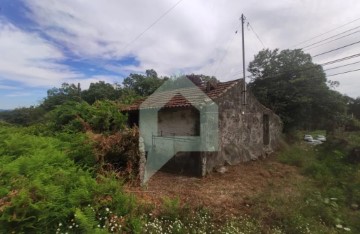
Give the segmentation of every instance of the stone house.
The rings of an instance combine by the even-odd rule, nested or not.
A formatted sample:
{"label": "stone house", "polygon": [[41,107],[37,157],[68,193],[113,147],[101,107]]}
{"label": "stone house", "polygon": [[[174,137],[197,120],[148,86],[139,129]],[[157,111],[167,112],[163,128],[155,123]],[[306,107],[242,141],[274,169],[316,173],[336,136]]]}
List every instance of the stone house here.
{"label": "stone house", "polygon": [[[166,171],[198,176],[203,176],[217,168],[226,165],[232,165],[265,157],[275,150],[279,144],[282,130],[282,123],[279,117],[270,110],[258,102],[251,92],[248,89],[243,96],[243,80],[239,79],[225,82],[209,82],[205,83],[195,82],[198,88],[204,92],[207,96],[217,104],[218,108],[218,147],[217,151],[211,152],[179,152],[168,162],[161,169]],[[203,126],[200,120],[200,113],[187,98],[179,94],[171,98],[158,112],[157,118],[158,124],[156,133],[152,136],[154,141],[158,136],[167,137],[175,141],[181,136],[198,136]],[[129,125],[139,124],[139,111],[141,104],[145,100],[140,100],[122,110],[128,114]],[[147,150],[152,146],[146,146]],[[244,106],[244,95],[246,102]]]}

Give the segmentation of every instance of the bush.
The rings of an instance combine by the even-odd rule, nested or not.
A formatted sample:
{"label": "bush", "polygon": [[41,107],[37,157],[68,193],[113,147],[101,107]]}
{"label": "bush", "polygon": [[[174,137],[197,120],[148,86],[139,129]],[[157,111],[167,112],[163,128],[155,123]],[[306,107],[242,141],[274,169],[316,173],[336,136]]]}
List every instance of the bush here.
{"label": "bush", "polygon": [[0,193],[0,233],[16,232],[25,233],[55,233],[59,223],[64,224],[76,214],[80,214],[78,210],[82,210],[91,203],[94,209],[98,213],[106,207],[122,215],[131,214],[134,207],[134,199],[123,193],[121,187],[113,174],[101,175],[96,175],[91,171],[84,169],[78,165],[66,154],[68,143],[53,137],[42,137],[29,135],[20,129],[9,127],[0,127],[0,136],[0,180],[1,188]]}
{"label": "bush", "polygon": [[94,146],[96,153],[99,166],[106,170],[110,170],[115,171],[120,173],[122,177],[128,180],[135,182],[139,182],[139,170],[140,154],[138,145],[139,133],[138,128],[125,128],[122,132],[118,132],[111,135],[89,134],[91,138],[95,142]]}
{"label": "bush", "polygon": [[90,130],[97,132],[115,132],[120,130],[124,128],[127,119],[126,116],[121,113],[119,108],[113,101],[96,101],[92,106],[85,102],[77,102],[71,101],[57,107],[52,111],[47,116],[52,125],[52,128],[56,131],[65,131],[70,133],[83,132]]}

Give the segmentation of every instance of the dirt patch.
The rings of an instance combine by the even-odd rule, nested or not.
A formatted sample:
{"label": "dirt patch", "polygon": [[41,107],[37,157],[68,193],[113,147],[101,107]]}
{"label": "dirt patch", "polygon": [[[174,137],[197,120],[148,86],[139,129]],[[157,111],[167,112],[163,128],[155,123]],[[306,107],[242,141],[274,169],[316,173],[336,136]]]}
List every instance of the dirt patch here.
{"label": "dirt patch", "polygon": [[161,172],[157,172],[149,181],[145,188],[127,186],[126,190],[134,195],[141,201],[154,205],[156,211],[161,205],[164,197],[180,199],[181,203],[189,205],[192,207],[205,207],[218,216],[229,215],[234,215],[245,212],[251,205],[249,199],[270,188],[274,189],[285,196],[296,192],[296,184],[302,181],[303,177],[298,173],[297,168],[277,162],[272,156],[266,159],[254,161],[227,167],[227,172],[223,174],[219,173],[213,173],[203,178],[188,177]]}

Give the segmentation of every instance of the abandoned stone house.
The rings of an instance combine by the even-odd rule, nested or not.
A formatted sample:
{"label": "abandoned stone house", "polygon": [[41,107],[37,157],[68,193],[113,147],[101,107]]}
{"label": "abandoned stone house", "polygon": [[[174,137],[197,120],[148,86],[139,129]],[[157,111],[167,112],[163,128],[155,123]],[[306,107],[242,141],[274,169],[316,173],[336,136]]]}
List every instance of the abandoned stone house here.
{"label": "abandoned stone house", "polygon": [[[269,109],[260,104],[250,91],[243,92],[243,80],[239,79],[225,82],[209,82],[205,83],[195,82],[196,86],[217,104],[218,126],[218,147],[216,151],[210,152],[179,152],[161,168],[161,170],[195,176],[203,176],[217,168],[226,165],[232,165],[264,157],[274,151],[278,145],[281,136],[282,128],[282,123],[279,117]],[[198,136],[201,132],[202,125],[199,111],[189,100],[179,93],[166,102],[158,111],[157,116],[157,130],[152,137],[153,143],[157,136],[168,137],[176,141],[178,136]],[[139,124],[139,111],[144,100],[140,100],[122,110],[128,114],[129,125]],[[152,146],[146,146],[147,150]]]}

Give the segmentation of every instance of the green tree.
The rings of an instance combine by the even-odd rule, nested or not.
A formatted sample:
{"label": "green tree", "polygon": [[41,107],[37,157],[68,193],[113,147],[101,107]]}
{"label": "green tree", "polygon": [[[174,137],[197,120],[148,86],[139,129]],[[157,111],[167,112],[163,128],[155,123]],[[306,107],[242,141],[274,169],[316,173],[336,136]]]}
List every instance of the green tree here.
{"label": "green tree", "polygon": [[185,75],[170,77],[171,78],[166,77],[164,80],[168,81],[161,88],[161,90],[165,90],[164,91],[172,89],[187,88],[191,83],[188,82],[189,79],[193,84],[200,86],[205,85],[206,87],[206,83],[209,82],[215,83],[220,82],[213,76],[208,76],[201,74],[188,74],[190,75]]}
{"label": "green tree", "polygon": [[272,50],[267,49],[259,52],[255,57],[253,61],[249,64],[248,71],[252,74],[250,86],[251,90],[261,103],[273,110],[283,119],[285,131],[294,128],[312,129],[313,128],[322,128],[332,125],[328,122],[334,123],[339,121],[340,116],[344,115],[346,106],[344,97],[336,91],[330,89],[327,84],[326,76],[321,65],[313,64],[311,55],[304,53],[301,49],[279,51],[278,49]]}
{"label": "green tree", "polygon": [[137,95],[142,96],[148,96],[153,93],[156,89],[162,85],[164,81],[164,79],[159,78],[156,72],[152,69],[148,70],[146,70],[145,75],[139,74],[131,74],[126,78],[124,79],[123,84],[124,88],[134,90]]}
{"label": "green tree", "polygon": [[9,111],[0,112],[0,119],[5,121],[9,123],[26,126],[39,122],[43,117],[45,113],[45,110],[41,107],[29,106],[31,107],[27,107],[17,108],[13,110]]}
{"label": "green tree", "polygon": [[81,90],[80,91],[80,86],[77,86],[74,84],[63,83],[60,88],[55,88],[55,87],[47,91],[47,96],[44,100],[41,106],[47,111],[53,110],[56,106],[60,105],[68,101],[75,101],[79,102],[81,100],[80,96]]}
{"label": "green tree", "polygon": [[115,100],[119,98],[121,94],[121,88],[117,85],[113,85],[109,83],[105,83],[104,81],[100,81],[96,83],[91,83],[89,89],[87,90],[82,91],[81,95],[82,99],[92,105],[95,101],[100,100]]}
{"label": "green tree", "polygon": [[350,99],[349,102],[349,111],[348,109],[349,114],[354,116],[355,117],[360,120],[360,97],[359,97],[355,99]]}
{"label": "green tree", "polygon": [[52,126],[53,130],[57,131],[76,132],[83,132],[88,130],[92,130],[95,132],[103,133],[106,132],[115,132],[123,129],[127,121],[127,117],[120,112],[120,109],[117,104],[112,101],[106,100],[96,101],[93,105],[89,105],[88,103],[84,101],[78,102],[70,101],[58,106],[53,110],[47,114],[47,118]]}
{"label": "green tree", "polygon": [[121,96],[119,98],[120,103],[123,104],[127,104],[125,105],[131,104],[136,100],[143,98],[132,89],[126,88],[124,88],[123,90],[122,88]]}

